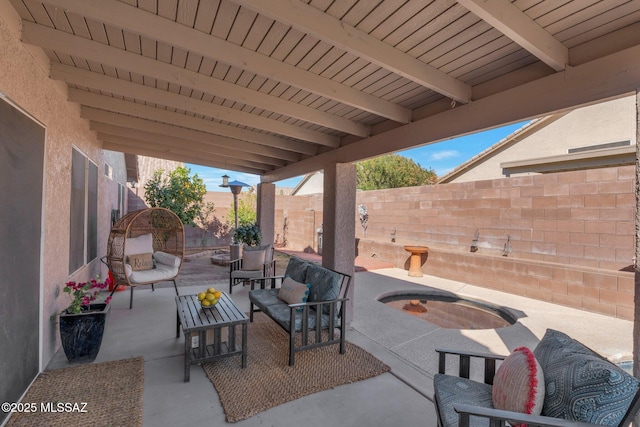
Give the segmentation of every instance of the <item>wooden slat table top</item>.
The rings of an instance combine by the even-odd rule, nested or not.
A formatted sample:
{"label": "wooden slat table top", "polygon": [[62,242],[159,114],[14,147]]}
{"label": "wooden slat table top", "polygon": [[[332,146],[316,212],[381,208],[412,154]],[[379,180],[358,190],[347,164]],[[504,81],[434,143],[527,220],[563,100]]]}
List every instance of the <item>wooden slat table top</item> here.
{"label": "wooden slat table top", "polygon": [[223,292],[218,302],[213,308],[206,308],[202,307],[196,295],[184,295],[176,296],[176,301],[179,319],[184,332],[189,332],[209,329],[213,326],[222,325],[229,326],[237,324],[248,323],[250,318],[241,310],[237,306],[231,298]]}

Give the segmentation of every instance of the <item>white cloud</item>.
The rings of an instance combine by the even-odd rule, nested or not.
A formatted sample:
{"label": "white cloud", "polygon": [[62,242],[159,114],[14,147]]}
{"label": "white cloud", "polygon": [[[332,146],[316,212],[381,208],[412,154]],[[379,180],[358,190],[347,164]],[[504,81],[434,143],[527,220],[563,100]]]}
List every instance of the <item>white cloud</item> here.
{"label": "white cloud", "polygon": [[443,150],[445,151],[440,151],[430,154],[429,159],[429,160],[434,161],[439,161],[444,159],[457,157],[461,155],[460,154],[457,150]]}

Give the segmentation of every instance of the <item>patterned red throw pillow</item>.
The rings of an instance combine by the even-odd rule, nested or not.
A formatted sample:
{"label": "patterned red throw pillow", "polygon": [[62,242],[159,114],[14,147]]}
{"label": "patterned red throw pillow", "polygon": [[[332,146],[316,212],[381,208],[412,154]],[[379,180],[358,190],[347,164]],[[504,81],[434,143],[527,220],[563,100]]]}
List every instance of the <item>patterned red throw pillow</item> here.
{"label": "patterned red throw pillow", "polygon": [[492,394],[494,408],[533,415],[540,415],[544,403],[545,389],[543,372],[532,351],[526,347],[518,347],[501,363],[494,378]]}

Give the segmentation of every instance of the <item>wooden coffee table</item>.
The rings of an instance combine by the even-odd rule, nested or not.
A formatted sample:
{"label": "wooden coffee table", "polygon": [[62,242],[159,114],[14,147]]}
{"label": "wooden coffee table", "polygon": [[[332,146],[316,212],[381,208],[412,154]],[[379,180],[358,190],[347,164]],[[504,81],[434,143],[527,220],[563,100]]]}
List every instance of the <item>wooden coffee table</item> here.
{"label": "wooden coffee table", "polygon": [[[195,295],[182,295],[176,297],[177,312],[176,327],[176,337],[180,337],[180,325],[185,335],[185,361],[184,382],[190,381],[190,365],[206,362],[237,355],[241,355],[241,367],[246,368],[247,358],[247,328],[249,321],[248,316],[241,310],[237,306],[226,293],[223,293],[218,302],[213,308],[203,308]],[[236,338],[236,325],[242,326],[241,345],[237,347]],[[226,341],[224,341],[223,332],[227,334]]]}

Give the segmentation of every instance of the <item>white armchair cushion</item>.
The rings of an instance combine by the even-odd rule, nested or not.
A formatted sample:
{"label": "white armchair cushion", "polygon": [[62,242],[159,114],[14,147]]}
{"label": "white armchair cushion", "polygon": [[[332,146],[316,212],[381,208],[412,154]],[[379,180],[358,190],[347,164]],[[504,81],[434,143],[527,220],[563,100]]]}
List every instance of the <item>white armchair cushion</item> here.
{"label": "white armchair cushion", "polygon": [[245,250],[243,254],[242,261],[242,270],[251,271],[262,270],[265,260],[266,250],[257,250],[247,251]]}
{"label": "white armchair cushion", "polygon": [[155,269],[140,271],[134,271],[129,275],[129,280],[132,284],[153,283],[173,279],[178,273],[179,268],[175,266],[165,265],[167,264],[157,263],[157,268]]}
{"label": "white armchair cushion", "polygon": [[244,253],[252,251],[265,251],[265,263],[269,262],[273,260],[273,244],[264,244],[266,245],[256,246],[249,246],[245,245],[243,248],[243,253]]}
{"label": "white armchair cushion", "polygon": [[181,262],[179,257],[160,251],[153,253],[153,256],[156,260],[156,268],[140,271],[133,271],[132,267],[128,264],[125,264],[125,271],[128,278],[132,284],[153,283],[166,280],[170,280],[177,276]]}
{"label": "white armchair cushion", "polygon": [[255,279],[262,278],[263,276],[263,271],[261,270],[234,270],[231,274],[231,278],[234,279]]}
{"label": "white armchair cushion", "polygon": [[181,262],[179,257],[160,251],[154,252],[154,256],[157,262],[163,264],[175,267],[179,267]]}
{"label": "white armchair cushion", "polygon": [[149,253],[153,253],[153,238],[151,233],[150,233],[133,238],[126,238],[125,243],[124,252],[124,256],[131,255]]}

